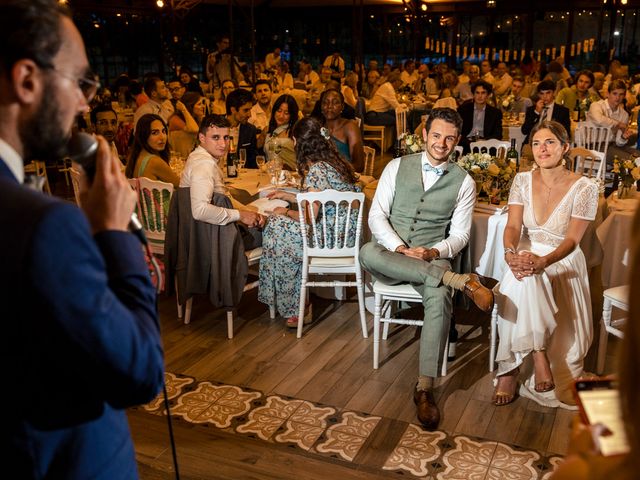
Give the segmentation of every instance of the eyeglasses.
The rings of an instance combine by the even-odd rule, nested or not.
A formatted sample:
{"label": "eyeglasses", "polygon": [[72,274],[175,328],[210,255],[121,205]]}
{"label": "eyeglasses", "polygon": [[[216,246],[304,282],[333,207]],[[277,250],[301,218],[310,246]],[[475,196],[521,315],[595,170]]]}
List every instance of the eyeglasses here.
{"label": "eyeglasses", "polygon": [[77,82],[77,85],[87,102],[88,104],[94,98],[97,92],[100,87],[99,76],[89,69],[83,77],[79,78],[65,73],[58,70],[53,65],[43,67],[51,70],[61,76],[70,80]]}
{"label": "eyeglasses", "polygon": [[180,85],[181,86],[170,87],[169,90],[171,93],[176,92],[185,88],[184,86]]}

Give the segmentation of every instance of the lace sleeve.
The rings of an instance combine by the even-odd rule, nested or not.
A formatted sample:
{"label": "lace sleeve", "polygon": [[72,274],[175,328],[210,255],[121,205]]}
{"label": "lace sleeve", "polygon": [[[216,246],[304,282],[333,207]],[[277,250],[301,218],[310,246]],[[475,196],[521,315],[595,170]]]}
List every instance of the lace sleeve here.
{"label": "lace sleeve", "polygon": [[526,180],[524,174],[516,174],[511,186],[509,195],[508,204],[524,205],[524,187],[526,184]]}
{"label": "lace sleeve", "polygon": [[574,198],[572,212],[571,216],[574,217],[591,221],[595,219],[598,205],[598,187],[596,183],[585,178],[578,181],[583,182],[579,187]]}

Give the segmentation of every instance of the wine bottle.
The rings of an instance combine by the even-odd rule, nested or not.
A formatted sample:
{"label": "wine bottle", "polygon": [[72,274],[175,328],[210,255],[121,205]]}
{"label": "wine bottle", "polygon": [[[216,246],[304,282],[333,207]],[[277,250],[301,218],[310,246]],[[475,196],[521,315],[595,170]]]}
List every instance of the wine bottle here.
{"label": "wine bottle", "polygon": [[509,141],[511,141],[511,145],[506,154],[507,163],[514,162],[516,166],[516,171],[520,170],[519,169],[519,156],[516,147],[516,140],[517,139],[513,138]]}
{"label": "wine bottle", "polygon": [[236,147],[234,141],[234,139],[231,135],[229,138],[229,151],[227,155],[227,166],[226,164],[227,172],[227,178],[237,178],[238,176],[237,168],[236,166],[238,162]]}

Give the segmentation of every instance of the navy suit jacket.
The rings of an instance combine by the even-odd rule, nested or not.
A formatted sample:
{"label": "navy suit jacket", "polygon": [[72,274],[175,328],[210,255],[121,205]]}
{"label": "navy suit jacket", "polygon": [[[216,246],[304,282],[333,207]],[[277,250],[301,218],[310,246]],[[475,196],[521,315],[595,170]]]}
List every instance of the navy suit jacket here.
{"label": "navy suit jacket", "polygon": [[125,408],[152,400],[163,384],[163,354],[155,305],[155,294],[138,241],[131,233],[107,231],[92,235],[86,217],[75,205],[31,190],[20,184],[0,158],[0,299],[3,309],[2,359],[6,384],[2,402],[5,415],[1,437],[6,471],[14,471],[14,478],[116,479],[138,477]]}
{"label": "navy suit jacket", "polygon": [[[529,134],[533,128],[540,120],[540,114],[535,111],[535,105],[527,108],[524,122],[521,128],[521,131],[526,137],[522,144],[529,144]],[[563,125],[570,137],[571,135],[571,126],[569,109],[559,104],[555,103],[553,106],[552,114],[551,116],[553,120]]]}
{"label": "navy suit jacket", "polygon": [[257,130],[255,126],[249,123],[239,125],[239,136],[237,146],[238,151],[242,148],[246,149],[247,153],[247,158],[245,168],[257,168],[256,158],[257,146]]}
{"label": "navy suit jacket", "polygon": [[[485,115],[483,129],[483,139],[502,139],[502,112],[498,109],[487,104],[485,107]],[[471,132],[473,125],[474,102],[472,101],[463,104],[458,107],[458,111],[463,121],[460,144],[465,150],[465,154],[469,149],[469,141],[467,137]]]}

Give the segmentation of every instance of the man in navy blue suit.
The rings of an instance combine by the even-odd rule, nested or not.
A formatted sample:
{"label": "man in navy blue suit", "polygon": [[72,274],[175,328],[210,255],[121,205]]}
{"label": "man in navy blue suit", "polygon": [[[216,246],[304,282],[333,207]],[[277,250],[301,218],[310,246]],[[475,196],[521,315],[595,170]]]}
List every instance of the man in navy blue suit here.
{"label": "man in navy blue suit", "polygon": [[95,76],[91,74],[80,34],[57,0],[3,0],[0,4],[0,232],[0,302],[3,306],[2,363],[6,389],[2,397],[3,423],[0,448],[5,458],[3,468],[15,478],[116,479],[137,478],[136,461],[124,408],[153,400],[163,383],[163,354],[155,305],[155,295],[137,239],[126,230],[136,200],[104,138],[98,137],[96,176],[91,187],[81,178],[82,211],[72,204],[42,194],[23,185],[23,165],[34,159],[47,160],[64,155],[75,116],[88,109],[88,103],[97,88]]}

